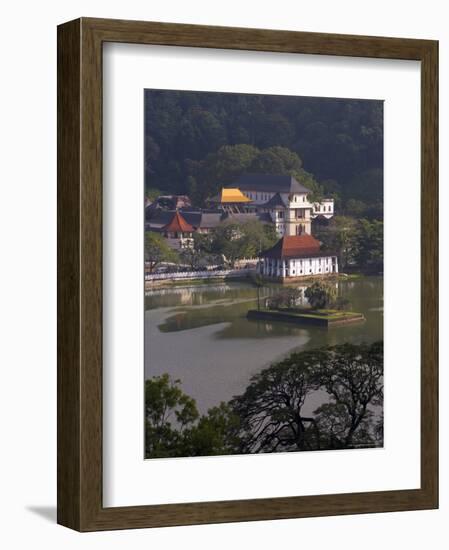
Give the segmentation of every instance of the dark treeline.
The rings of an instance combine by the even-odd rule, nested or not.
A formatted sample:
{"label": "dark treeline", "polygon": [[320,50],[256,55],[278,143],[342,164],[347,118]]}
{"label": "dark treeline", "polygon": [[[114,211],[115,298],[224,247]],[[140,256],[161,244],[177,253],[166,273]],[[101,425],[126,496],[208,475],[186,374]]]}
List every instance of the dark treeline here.
{"label": "dark treeline", "polygon": [[[383,342],[370,344],[346,344],[295,353],[254,375],[243,394],[208,410],[206,414],[200,415],[195,400],[182,392],[180,380],[174,380],[167,374],[147,380],[145,388],[145,458],[220,455],[226,454],[259,453],[375,447],[383,446]],[[317,392],[328,397],[313,411],[306,411],[306,401]]]}
{"label": "dark treeline", "polygon": [[383,195],[383,102],[377,101],[220,93],[146,90],[145,99],[145,178],[147,191],[156,190],[166,193],[190,194],[197,203],[214,194],[223,183],[230,183],[239,172],[290,173],[300,178],[318,195],[334,196],[341,213],[352,214],[351,209],[357,210],[357,214],[369,207],[373,217],[380,218]]}

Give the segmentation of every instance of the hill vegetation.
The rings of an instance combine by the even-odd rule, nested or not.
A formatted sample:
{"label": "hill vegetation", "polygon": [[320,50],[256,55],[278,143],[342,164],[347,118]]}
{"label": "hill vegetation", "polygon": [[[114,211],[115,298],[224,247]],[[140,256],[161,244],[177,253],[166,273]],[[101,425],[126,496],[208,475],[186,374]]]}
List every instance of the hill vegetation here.
{"label": "hill vegetation", "polygon": [[203,205],[206,198],[213,196],[223,184],[232,183],[234,177],[243,172],[283,173],[295,176],[313,191],[313,199],[328,196],[335,198],[337,212],[359,218],[382,219],[383,183],[383,105],[381,101],[199,92],[145,90],[145,178],[147,194],[154,194],[154,190],[164,193],[188,194],[197,205]]}

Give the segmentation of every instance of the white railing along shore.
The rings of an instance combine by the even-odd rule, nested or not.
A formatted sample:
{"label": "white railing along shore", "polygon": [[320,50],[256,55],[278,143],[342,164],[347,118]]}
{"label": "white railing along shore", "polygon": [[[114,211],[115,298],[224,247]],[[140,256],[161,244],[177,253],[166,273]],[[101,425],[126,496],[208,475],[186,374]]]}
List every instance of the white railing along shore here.
{"label": "white railing along shore", "polygon": [[238,277],[247,276],[255,272],[255,269],[242,268],[244,269],[219,270],[215,271],[191,271],[167,273],[145,273],[145,281],[152,282],[150,281],[169,280],[194,279],[205,279],[229,277]]}

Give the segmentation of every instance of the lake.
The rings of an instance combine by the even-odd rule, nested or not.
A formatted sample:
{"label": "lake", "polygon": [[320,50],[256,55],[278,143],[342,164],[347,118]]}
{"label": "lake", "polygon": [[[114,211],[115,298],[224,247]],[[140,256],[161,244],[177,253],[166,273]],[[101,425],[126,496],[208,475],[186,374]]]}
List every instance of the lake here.
{"label": "lake", "polygon": [[[383,277],[375,276],[338,282],[338,294],[348,298],[353,310],[364,314],[366,321],[358,324],[329,328],[302,326],[287,323],[245,319],[248,310],[257,307],[257,288],[246,282],[228,282],[180,287],[158,288],[147,293],[145,300],[145,377],[149,378],[164,373],[181,380],[183,391],[195,399],[201,413],[206,413],[207,409],[240,394],[245,390],[252,375],[294,351],[298,351],[348,342],[352,343],[371,342],[383,339]],[[260,297],[267,297],[279,291],[281,287],[276,285],[260,289]],[[308,404],[304,413],[312,412],[319,402],[319,395]]]}

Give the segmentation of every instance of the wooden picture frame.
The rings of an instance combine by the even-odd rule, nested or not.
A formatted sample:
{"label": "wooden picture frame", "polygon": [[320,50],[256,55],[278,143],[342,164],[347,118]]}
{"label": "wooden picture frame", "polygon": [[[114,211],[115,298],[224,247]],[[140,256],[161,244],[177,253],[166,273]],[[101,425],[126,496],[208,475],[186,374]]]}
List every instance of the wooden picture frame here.
{"label": "wooden picture frame", "polygon": [[[438,319],[438,214],[438,42],[426,40],[354,36],[269,30],[216,27],[164,23],[81,18],[58,27],[58,515],[58,523],[80,531],[152,527],[366,513],[429,509],[438,507]],[[104,42],[117,42],[327,55],[412,60],[421,61],[421,214],[422,218],[421,317],[421,489],[212,502],[105,508],[102,502],[102,46]]]}

